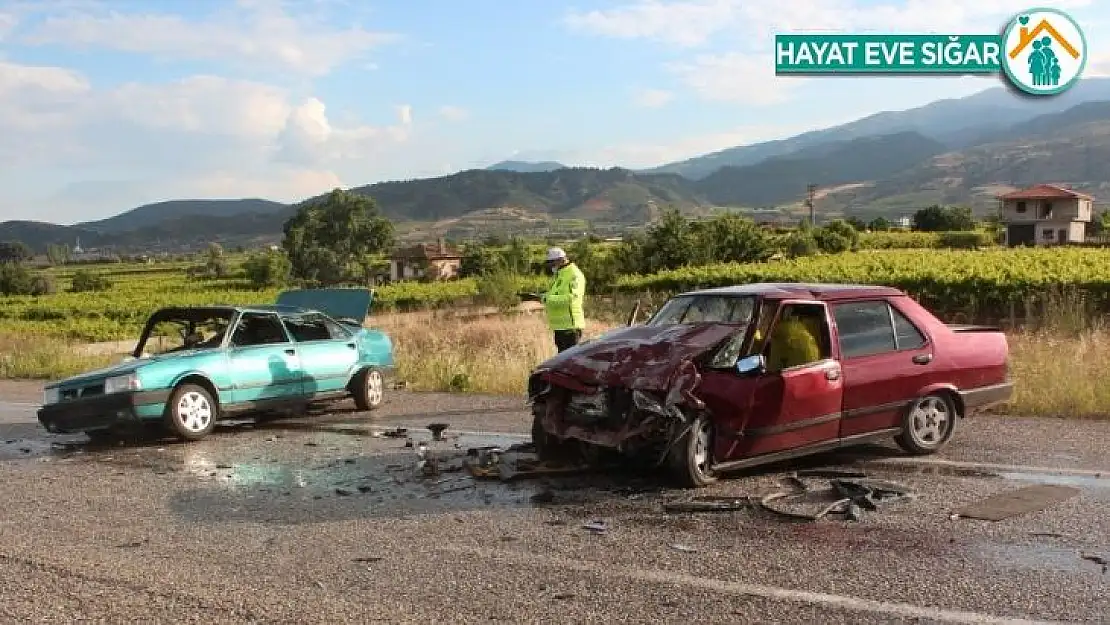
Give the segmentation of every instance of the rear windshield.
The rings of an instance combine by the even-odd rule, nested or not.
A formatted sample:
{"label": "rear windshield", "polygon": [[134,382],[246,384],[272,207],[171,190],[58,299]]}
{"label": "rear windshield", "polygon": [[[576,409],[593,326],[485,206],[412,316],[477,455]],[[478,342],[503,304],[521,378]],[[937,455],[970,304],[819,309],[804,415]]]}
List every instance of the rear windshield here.
{"label": "rear windshield", "polygon": [[754,308],[755,296],[747,295],[685,295],[675,297],[667,301],[646,324],[650,326],[658,326],[701,323],[716,323],[742,325],[748,324],[751,320]]}

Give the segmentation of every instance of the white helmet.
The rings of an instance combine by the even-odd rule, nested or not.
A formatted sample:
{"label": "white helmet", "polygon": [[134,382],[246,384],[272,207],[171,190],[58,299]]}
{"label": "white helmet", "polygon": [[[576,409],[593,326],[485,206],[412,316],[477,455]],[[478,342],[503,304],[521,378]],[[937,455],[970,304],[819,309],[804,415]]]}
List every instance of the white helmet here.
{"label": "white helmet", "polygon": [[552,247],[547,250],[546,260],[550,262],[551,261],[561,260],[567,257],[565,252],[562,248],[556,247]]}

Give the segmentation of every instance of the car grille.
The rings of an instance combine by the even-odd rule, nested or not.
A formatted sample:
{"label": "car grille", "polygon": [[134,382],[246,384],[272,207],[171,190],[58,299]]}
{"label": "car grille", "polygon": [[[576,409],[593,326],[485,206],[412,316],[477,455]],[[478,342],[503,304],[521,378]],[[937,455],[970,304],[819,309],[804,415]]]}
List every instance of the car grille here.
{"label": "car grille", "polygon": [[62,401],[88,397],[102,395],[104,394],[104,383],[88,385],[78,388],[61,390],[59,394]]}

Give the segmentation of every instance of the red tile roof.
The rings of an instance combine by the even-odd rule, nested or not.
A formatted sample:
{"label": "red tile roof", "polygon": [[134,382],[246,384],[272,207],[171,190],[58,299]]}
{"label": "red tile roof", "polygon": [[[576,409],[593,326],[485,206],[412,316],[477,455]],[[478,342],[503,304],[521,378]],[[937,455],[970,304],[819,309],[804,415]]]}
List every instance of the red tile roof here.
{"label": "red tile roof", "polygon": [[1061,186],[1049,184],[1041,184],[1021,190],[999,196],[999,199],[1006,200],[1026,200],[1049,199],[1067,199],[1076,198],[1093,200],[1093,197]]}

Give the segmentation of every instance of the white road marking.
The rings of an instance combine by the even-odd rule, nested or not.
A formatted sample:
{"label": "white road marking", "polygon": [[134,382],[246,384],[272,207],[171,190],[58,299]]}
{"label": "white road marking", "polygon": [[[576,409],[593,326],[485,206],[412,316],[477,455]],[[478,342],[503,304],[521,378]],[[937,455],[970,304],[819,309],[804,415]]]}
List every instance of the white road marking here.
{"label": "white road marking", "polygon": [[7,407],[20,408],[34,408],[36,409],[41,407],[41,403],[19,402],[0,402],[0,409]]}
{"label": "white road marking", "polygon": [[883,615],[956,623],[989,624],[1036,624],[1053,622],[1007,617],[968,611],[952,610],[800,590],[764,585],[736,582],[663,570],[613,566],[609,564],[578,561],[556,556],[513,551],[449,545],[443,545],[438,548],[455,554],[481,557],[502,562],[508,561],[525,566],[546,566],[602,575],[614,575],[641,582],[687,586],[726,594],[757,597],[766,599],[798,602]]}

